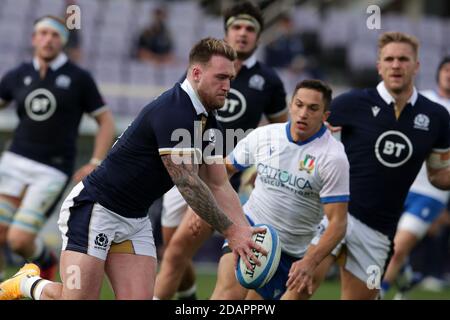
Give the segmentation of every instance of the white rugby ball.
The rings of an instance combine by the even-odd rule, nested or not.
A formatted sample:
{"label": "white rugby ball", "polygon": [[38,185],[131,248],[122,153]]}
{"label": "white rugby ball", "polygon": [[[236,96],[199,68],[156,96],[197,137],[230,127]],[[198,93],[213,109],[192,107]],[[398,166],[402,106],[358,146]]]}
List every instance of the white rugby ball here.
{"label": "white rugby ball", "polygon": [[268,252],[266,257],[258,252],[253,252],[261,263],[260,267],[250,261],[252,265],[253,269],[248,269],[243,261],[240,257],[235,271],[236,277],[242,286],[249,289],[256,289],[261,287],[268,283],[277,269],[280,261],[281,249],[280,241],[277,233],[274,228],[266,224],[258,224],[253,227],[262,227],[266,229],[265,233],[254,234],[252,238],[253,241],[262,247]]}

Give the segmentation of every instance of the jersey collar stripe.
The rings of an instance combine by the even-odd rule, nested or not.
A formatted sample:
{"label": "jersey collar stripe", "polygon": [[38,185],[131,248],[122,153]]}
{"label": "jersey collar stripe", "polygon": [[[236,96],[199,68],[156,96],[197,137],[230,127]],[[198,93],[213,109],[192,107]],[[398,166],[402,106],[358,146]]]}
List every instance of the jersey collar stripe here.
{"label": "jersey collar stripe", "polygon": [[[385,86],[384,81],[382,81],[376,86],[377,91],[381,98],[385,101],[387,105],[390,105],[391,103],[395,103],[395,100],[388,91]],[[410,97],[407,102],[414,106],[418,98],[418,93],[415,87],[414,86],[412,95]]]}
{"label": "jersey collar stripe", "polygon": [[186,78],[181,85],[181,87],[188,95],[198,115],[202,114],[202,113],[208,116],[208,113],[203,105],[200,100],[197,94],[190,83],[187,78]]}
{"label": "jersey collar stripe", "polygon": [[323,136],[327,129],[323,124],[322,126],[318,132],[309,138],[304,141],[301,141],[295,142],[292,137],[291,134],[290,130],[291,126],[291,121],[288,121],[286,125],[286,134],[289,141],[298,145],[304,145],[314,140]]}
{"label": "jersey collar stripe", "polygon": [[[68,60],[68,58],[66,54],[62,53],[60,53],[49,65],[52,70],[54,71],[58,69],[64,65]],[[38,59],[35,56],[33,59],[33,65],[35,70],[38,71],[39,71],[40,67]]]}
{"label": "jersey collar stripe", "polygon": [[256,64],[257,60],[255,54],[254,54],[251,56],[243,62],[243,65],[247,67],[249,69],[251,68]]}

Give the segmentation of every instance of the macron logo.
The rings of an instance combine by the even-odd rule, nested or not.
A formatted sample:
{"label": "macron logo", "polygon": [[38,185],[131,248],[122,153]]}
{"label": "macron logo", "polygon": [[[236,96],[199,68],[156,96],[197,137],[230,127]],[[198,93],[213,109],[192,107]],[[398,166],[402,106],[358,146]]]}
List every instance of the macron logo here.
{"label": "macron logo", "polygon": [[373,116],[376,117],[378,114],[380,110],[381,109],[377,106],[373,106],[372,109]]}

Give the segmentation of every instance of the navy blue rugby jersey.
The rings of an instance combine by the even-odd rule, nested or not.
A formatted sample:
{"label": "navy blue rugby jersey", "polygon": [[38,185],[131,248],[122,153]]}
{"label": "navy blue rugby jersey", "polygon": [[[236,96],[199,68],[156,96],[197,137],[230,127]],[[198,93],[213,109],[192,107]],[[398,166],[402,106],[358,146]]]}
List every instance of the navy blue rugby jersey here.
{"label": "navy blue rugby jersey", "polygon": [[344,145],[350,164],[350,195],[349,212],[364,223],[388,236],[393,238],[407,193],[427,156],[433,151],[442,152],[449,149],[449,114],[445,108],[427,99],[415,91],[397,120],[393,106],[393,100],[382,82],[374,89],[355,90],[341,95],[332,101],[329,122],[334,126],[342,126],[341,140]]}
{"label": "navy blue rugby jersey", "polygon": [[[245,131],[256,128],[261,120],[263,114],[270,118],[280,115],[287,112],[286,99],[286,93],[282,82],[273,69],[256,60],[254,55],[244,62],[236,77],[231,83],[231,88],[225,103],[224,107],[218,110],[217,119],[224,130],[229,129],[241,129]],[[232,151],[238,141],[234,141],[234,144],[229,145],[230,150],[226,150],[226,154]]]}
{"label": "navy blue rugby jersey", "polygon": [[92,198],[105,207],[124,217],[135,218],[145,217],[151,204],[171,188],[174,184],[161,159],[161,155],[172,154],[185,154],[194,153],[198,156],[209,157],[223,157],[220,148],[215,148],[216,133],[219,128],[213,112],[207,113],[189,82],[185,80],[182,84],[177,83],[174,87],[167,91],[143,108],[137,117],[118,139],[100,166],[82,181]]}
{"label": "navy blue rugby jersey", "polygon": [[76,142],[78,134],[78,129],[83,113],[88,113],[94,116],[104,111],[104,102],[94,81],[90,74],[69,61],[65,54],[60,54],[50,65],[45,78],[41,79],[39,73],[39,64],[36,59],[31,63],[24,63],[7,73],[0,82],[0,99],[8,102],[12,101],[16,102],[19,124],[15,130],[9,151],[53,167],[69,175],[73,172],[76,150]]}

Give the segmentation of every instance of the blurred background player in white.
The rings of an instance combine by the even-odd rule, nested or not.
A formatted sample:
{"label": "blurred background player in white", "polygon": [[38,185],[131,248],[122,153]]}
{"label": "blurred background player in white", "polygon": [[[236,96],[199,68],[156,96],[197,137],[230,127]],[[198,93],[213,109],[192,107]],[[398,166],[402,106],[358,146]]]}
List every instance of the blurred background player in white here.
{"label": "blurred background player in white", "polygon": [[[105,272],[109,279],[117,299],[151,299],[153,295],[156,266],[156,251],[147,209],[175,184],[190,206],[229,240],[237,259],[239,255],[250,269],[249,258],[259,264],[255,252],[268,253],[250,239],[254,233],[265,231],[263,228],[251,228],[245,219],[237,195],[230,185],[223,160],[223,152],[214,148],[214,139],[197,143],[198,136],[219,128],[213,111],[223,106],[231,81],[235,74],[233,61],[236,57],[235,50],[221,40],[206,38],[196,43],[190,52],[187,78],[162,94],[146,106],[118,139],[100,166],[74,187],[62,206],[58,223],[63,240],[60,269],[62,283],[50,282],[39,277],[38,267],[34,264],[27,264],[13,277],[0,284],[0,299],[10,300],[26,297],[38,300],[61,299],[98,299]],[[184,136],[180,139],[172,139],[177,132]],[[74,285],[74,271],[79,282]]]}
{"label": "blurred background player in white", "polygon": [[[414,282],[418,282],[421,278],[413,279],[414,275],[410,270],[410,266],[406,266],[408,257],[412,250],[416,245],[425,235],[434,220],[444,213],[449,197],[449,192],[435,188],[429,181],[427,175],[426,163],[424,163],[410,190],[406,199],[404,211],[400,219],[394,241],[394,253],[389,264],[381,286],[381,296],[385,295],[400,273],[404,273],[403,276],[410,279],[405,279],[407,283],[403,283],[402,287],[398,288],[403,294],[409,289]],[[428,90],[421,93],[429,99],[444,106],[450,113],[450,57],[445,57],[439,65],[436,76],[438,86],[437,90]],[[407,274],[401,270],[409,271]]]}
{"label": "blurred background player in white", "polygon": [[[97,121],[98,128],[91,160],[74,174],[73,179],[78,182],[98,166],[110,147],[114,136],[114,126],[112,114],[106,106],[91,75],[71,62],[62,51],[69,35],[64,20],[51,16],[45,16],[35,21],[32,42],[34,50],[33,61],[21,64],[4,75],[0,83],[0,106],[5,106],[10,102],[15,102],[18,108],[19,122],[13,136],[12,142],[3,154],[0,164],[0,248],[7,244],[17,254],[39,265],[42,269],[42,276],[51,279],[56,271],[57,262],[50,250],[37,235],[54,208],[71,179],[74,167],[79,123],[83,114],[87,113]],[[4,268],[3,254],[0,254],[0,275]]]}
{"label": "blurred background player in white", "polygon": [[[245,1],[231,6],[224,14],[225,41],[237,51],[237,58],[234,63],[237,74],[231,83],[231,88],[224,107],[218,110],[217,118],[224,132],[229,129],[246,131],[257,127],[264,114],[270,123],[285,122],[287,118],[286,95],[282,82],[274,70],[257,60],[254,54],[264,25],[263,17],[259,8],[250,2]],[[177,290],[179,299],[196,299],[195,274],[191,259],[204,241],[210,237],[213,231],[207,224],[204,225],[202,234],[193,239],[188,228],[188,217],[183,226],[175,233],[189,207],[175,187],[164,195],[161,225],[164,243],[166,246],[159,274],[157,276],[155,288],[155,297],[162,299],[169,299],[173,297]],[[234,137],[225,140],[225,156],[235,147]],[[231,183],[236,192],[239,192],[241,173],[231,178]]]}
{"label": "blurred background player in white", "polygon": [[[305,80],[297,84],[290,105],[290,121],[282,124],[272,124],[256,129],[240,142],[227,158],[227,169],[229,176],[250,166],[256,166],[257,172],[255,187],[243,208],[251,224],[268,224],[274,227],[279,236],[282,249],[280,264],[272,279],[261,288],[250,291],[240,285],[235,275],[235,261],[226,243],[224,247],[224,253],[220,260],[216,286],[210,299],[280,299],[289,287],[289,292],[282,298],[295,300],[304,290],[312,294],[312,280],[316,268],[320,263],[343,238],[346,228],[349,193],[349,166],[343,145],[333,137],[323,124],[329,114],[328,108],[332,95],[331,89],[324,83],[318,80]],[[325,213],[331,223],[318,245],[307,249]]]}
{"label": "blurred background player in white", "polygon": [[[430,182],[437,188],[450,189],[450,147],[449,126],[450,116],[445,108],[427,99],[416,91],[414,84],[414,79],[419,69],[418,52],[419,43],[415,37],[399,32],[386,32],[381,35],[378,42],[378,55],[377,68],[382,80],[375,88],[351,91],[343,94],[334,99],[331,104],[329,122],[332,130],[341,130],[341,140],[344,145],[350,164],[350,194],[348,226],[345,238],[318,270],[326,273],[326,264],[332,265],[334,257],[342,255],[341,274],[341,298],[350,300],[375,299],[378,295],[381,281],[393,251],[393,240],[407,194],[424,161],[427,160],[427,169]],[[317,274],[317,281],[322,281],[323,275]],[[314,239],[313,244],[320,239],[320,235]]]}

